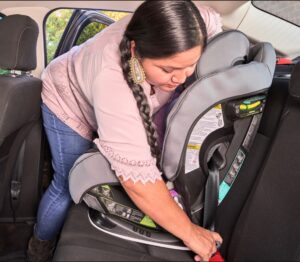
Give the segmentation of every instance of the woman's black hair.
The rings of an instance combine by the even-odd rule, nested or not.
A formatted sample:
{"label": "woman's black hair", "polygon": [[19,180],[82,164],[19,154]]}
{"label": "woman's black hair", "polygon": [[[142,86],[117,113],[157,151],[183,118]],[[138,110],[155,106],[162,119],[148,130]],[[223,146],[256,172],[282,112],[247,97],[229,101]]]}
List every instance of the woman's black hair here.
{"label": "woman's black hair", "polygon": [[169,1],[161,0],[148,0],[141,4],[134,13],[125,31],[119,47],[121,54],[121,64],[124,76],[135,97],[137,104],[147,135],[147,139],[150,146],[152,156],[156,158],[157,165],[159,168],[160,156],[160,152],[157,141],[156,131],[150,115],[150,108],[142,87],[134,83],[130,75],[129,61],[131,57],[131,41],[135,41],[135,52],[140,59],[149,58],[156,59],[168,57],[178,53],[183,52],[197,46],[201,46],[203,51],[207,41],[207,33],[205,24],[196,6],[191,1],[183,0],[175,0]]}

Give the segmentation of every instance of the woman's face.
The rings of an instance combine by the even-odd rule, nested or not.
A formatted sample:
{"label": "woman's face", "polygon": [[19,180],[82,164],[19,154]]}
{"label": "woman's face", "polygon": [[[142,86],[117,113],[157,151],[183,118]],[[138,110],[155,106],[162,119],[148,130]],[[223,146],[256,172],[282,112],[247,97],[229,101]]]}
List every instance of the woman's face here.
{"label": "woman's face", "polygon": [[188,77],[193,74],[197,63],[201,55],[202,50],[201,46],[197,46],[188,50],[167,58],[157,59],[152,59],[146,58],[141,60],[141,63],[144,69],[146,77],[146,81],[150,84],[155,86],[159,88],[164,91],[168,91],[170,92],[175,90],[177,86],[185,82]]}

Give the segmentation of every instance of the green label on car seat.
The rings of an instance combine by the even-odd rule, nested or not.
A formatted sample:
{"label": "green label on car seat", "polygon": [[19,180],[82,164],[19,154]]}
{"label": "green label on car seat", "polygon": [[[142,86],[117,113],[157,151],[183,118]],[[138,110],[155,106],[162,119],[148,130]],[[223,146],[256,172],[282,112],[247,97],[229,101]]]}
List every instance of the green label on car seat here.
{"label": "green label on car seat", "polygon": [[155,228],[156,228],[156,225],[150,217],[146,215],[140,222],[140,224],[141,224],[148,227]]}
{"label": "green label on car seat", "polygon": [[0,75],[6,75],[10,73],[10,71],[9,70],[1,69],[0,67]]}

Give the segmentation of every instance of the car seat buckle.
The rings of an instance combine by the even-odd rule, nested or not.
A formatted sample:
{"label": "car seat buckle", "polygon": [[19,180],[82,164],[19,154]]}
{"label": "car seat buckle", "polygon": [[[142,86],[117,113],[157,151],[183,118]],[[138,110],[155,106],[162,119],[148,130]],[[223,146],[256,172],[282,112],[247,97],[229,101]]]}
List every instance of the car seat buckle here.
{"label": "car seat buckle", "polygon": [[18,200],[21,190],[21,182],[13,180],[12,182],[11,180],[11,189],[10,191],[11,195],[11,199],[14,200]]}

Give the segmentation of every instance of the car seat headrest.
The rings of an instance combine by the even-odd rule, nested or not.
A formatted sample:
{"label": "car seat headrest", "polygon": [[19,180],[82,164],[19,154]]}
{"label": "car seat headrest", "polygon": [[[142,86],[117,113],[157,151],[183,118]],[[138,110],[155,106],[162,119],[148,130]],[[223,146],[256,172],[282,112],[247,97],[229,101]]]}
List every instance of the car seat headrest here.
{"label": "car seat headrest", "polygon": [[231,30],[217,35],[210,40],[198,63],[196,71],[196,76],[199,78],[212,73],[217,72],[238,64],[244,63],[247,59],[249,52],[250,44],[248,38],[244,34],[239,31]]}
{"label": "car seat headrest", "polygon": [[249,48],[249,42],[246,36],[242,33],[236,30],[222,32],[214,37],[208,44],[197,65],[196,80],[190,86],[185,89],[176,102],[168,115],[162,153],[161,164],[163,172],[168,179],[172,181],[176,179],[182,166],[185,161],[185,153],[188,141],[193,128],[201,117],[210,109],[216,105],[237,98],[260,93],[266,91],[271,85],[275,68],[276,60],[275,50],[270,43],[260,43]]}
{"label": "car seat headrest", "polygon": [[291,78],[289,88],[290,95],[294,98],[298,100],[300,99],[300,63],[297,63],[295,66],[291,75]]}
{"label": "car seat headrest", "polygon": [[28,71],[32,70],[36,68],[36,47],[37,39],[39,31],[37,23],[32,19],[28,16],[22,15],[10,15],[3,18],[0,22],[0,68],[2,69],[13,70]]}

